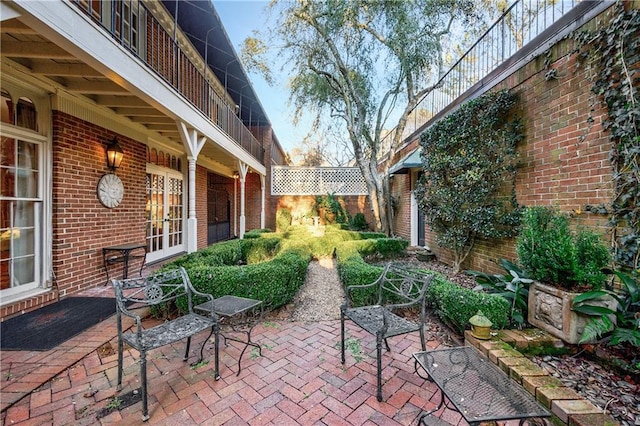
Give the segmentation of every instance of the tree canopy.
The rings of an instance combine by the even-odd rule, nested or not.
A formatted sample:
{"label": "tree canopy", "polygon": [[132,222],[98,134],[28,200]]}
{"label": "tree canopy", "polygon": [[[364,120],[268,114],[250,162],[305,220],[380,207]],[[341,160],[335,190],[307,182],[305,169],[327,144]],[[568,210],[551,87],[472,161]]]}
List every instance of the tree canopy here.
{"label": "tree canopy", "polygon": [[[315,114],[317,124],[340,124],[352,147],[354,158],[366,181],[377,229],[388,233],[392,231],[387,202],[389,198],[384,183],[385,170],[378,167],[381,154],[393,154],[399,143],[409,115],[421,99],[434,88],[433,84],[442,69],[443,45],[456,26],[464,23],[473,14],[473,0],[423,0],[401,1],[333,0],[320,1],[302,0],[290,2],[276,0],[272,4],[280,10],[279,21],[273,28],[271,46],[278,46],[290,75],[291,99],[298,115],[303,112]],[[385,129],[398,128],[383,144]]]}

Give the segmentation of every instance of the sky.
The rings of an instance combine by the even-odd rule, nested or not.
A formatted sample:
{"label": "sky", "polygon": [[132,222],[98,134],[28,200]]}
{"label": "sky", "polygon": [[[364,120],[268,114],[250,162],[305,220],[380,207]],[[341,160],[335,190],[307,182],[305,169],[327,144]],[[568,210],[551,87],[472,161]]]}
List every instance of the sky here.
{"label": "sky", "polygon": [[[288,106],[289,93],[286,84],[286,78],[278,73],[278,70],[272,70],[276,81],[273,87],[269,86],[261,77],[254,74],[249,74],[253,87],[272,124],[273,129],[284,150],[290,153],[293,147],[301,145],[302,140],[309,130],[309,121],[304,121],[297,127],[293,125],[293,107]],[[220,17],[228,35],[237,53],[239,53],[242,44],[246,37],[251,36],[254,30],[259,30],[264,27],[268,14],[265,8],[269,5],[269,1],[243,0],[213,0],[214,5]]]}

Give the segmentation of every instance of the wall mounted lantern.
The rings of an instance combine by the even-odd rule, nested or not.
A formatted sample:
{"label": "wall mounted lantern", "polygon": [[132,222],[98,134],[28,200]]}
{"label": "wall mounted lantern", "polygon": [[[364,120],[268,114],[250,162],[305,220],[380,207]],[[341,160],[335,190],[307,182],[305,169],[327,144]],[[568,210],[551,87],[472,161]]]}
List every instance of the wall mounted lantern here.
{"label": "wall mounted lantern", "polygon": [[122,161],[124,153],[118,142],[117,138],[113,137],[115,138],[107,145],[106,154],[107,166],[113,171],[119,167]]}

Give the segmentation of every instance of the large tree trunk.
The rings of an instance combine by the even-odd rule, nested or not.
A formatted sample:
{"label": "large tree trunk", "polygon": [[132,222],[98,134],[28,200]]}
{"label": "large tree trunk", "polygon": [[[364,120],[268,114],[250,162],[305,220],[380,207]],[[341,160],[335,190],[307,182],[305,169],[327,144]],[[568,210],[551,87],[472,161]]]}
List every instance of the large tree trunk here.
{"label": "large tree trunk", "polygon": [[377,169],[377,165],[375,161],[370,161],[367,165],[367,167],[360,167],[367,186],[371,208],[375,223],[375,230],[389,235],[391,231],[390,218],[387,212],[387,193],[383,184],[383,180],[380,176]]}

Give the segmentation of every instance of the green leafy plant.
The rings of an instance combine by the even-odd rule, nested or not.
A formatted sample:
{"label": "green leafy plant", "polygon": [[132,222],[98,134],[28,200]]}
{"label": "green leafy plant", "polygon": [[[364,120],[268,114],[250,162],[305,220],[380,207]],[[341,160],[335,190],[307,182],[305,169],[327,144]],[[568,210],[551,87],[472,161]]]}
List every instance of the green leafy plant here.
{"label": "green leafy plant", "polygon": [[515,198],[515,179],[517,155],[516,145],[523,139],[522,124],[513,115],[518,101],[516,94],[506,91],[487,94],[463,104],[459,109],[436,123],[422,134],[421,141],[424,174],[417,184],[415,192],[419,207],[424,213],[427,224],[434,233],[439,246],[449,249],[453,252],[453,266],[456,272],[473,248],[477,239],[495,239],[515,236],[520,218],[520,209]]}
{"label": "green leafy plant", "polygon": [[109,410],[117,409],[121,406],[122,402],[122,400],[116,396],[112,398],[106,406],[106,409],[111,409]]}
{"label": "green leafy plant", "polygon": [[505,259],[500,259],[500,263],[507,273],[506,275],[498,274],[494,274],[490,275],[482,272],[470,270],[466,272],[474,277],[480,288],[502,297],[508,301],[510,305],[510,321],[521,328],[525,325],[528,313],[528,303],[529,287],[533,280],[527,277],[526,273],[517,265]]}
{"label": "green leafy plant", "polygon": [[[637,269],[640,265],[640,178],[640,114],[637,113],[640,96],[640,87],[637,70],[640,57],[637,53],[640,46],[640,40],[637,36],[640,31],[640,10],[632,7],[625,8],[625,2],[616,2],[615,6],[611,8],[610,19],[603,22],[596,31],[582,31],[575,34],[578,56],[577,66],[585,67],[593,84],[592,89],[593,96],[589,103],[595,104],[599,99],[607,109],[607,115],[603,117],[602,126],[611,141],[610,159],[614,170],[612,176],[615,194],[609,207],[602,206],[586,206],[590,211],[609,214],[609,222],[615,242],[614,247],[614,259],[616,263],[631,269]],[[595,122],[591,112],[586,119],[590,123]],[[592,107],[591,111],[599,109]]]}
{"label": "green leafy plant", "polygon": [[276,211],[276,228],[278,232],[283,232],[287,230],[291,225],[292,221],[292,217],[290,209],[281,208]]}
{"label": "green leafy plant", "polygon": [[351,228],[358,231],[368,231],[370,228],[363,213],[359,212],[353,216],[353,217],[351,221]]}
{"label": "green leafy plant", "polygon": [[566,290],[574,290],[583,287],[598,289],[604,285],[606,278],[601,269],[607,266],[610,260],[609,252],[600,235],[585,227],[579,227],[575,234],[570,228],[568,216],[559,212],[552,208],[541,206],[535,206],[526,208],[522,218],[522,225],[520,233],[516,240],[516,249],[519,262],[531,278],[538,281],[558,286]]}
{"label": "green leafy plant", "polygon": [[316,197],[313,209],[317,210],[326,223],[342,223],[340,224],[348,223],[348,215],[338,197],[331,193],[324,195],[320,195]]}
{"label": "green leafy plant", "polygon": [[[623,291],[619,293],[608,289],[582,293],[574,299],[572,310],[592,317],[585,326],[580,343],[592,342],[611,331],[608,344],[615,345],[626,342],[636,347],[640,347],[640,290],[639,271],[637,270],[630,274],[620,271],[608,271],[617,277],[623,286]],[[596,302],[607,295],[615,299],[617,309],[613,310]],[[615,323],[610,319],[615,317]]]}

